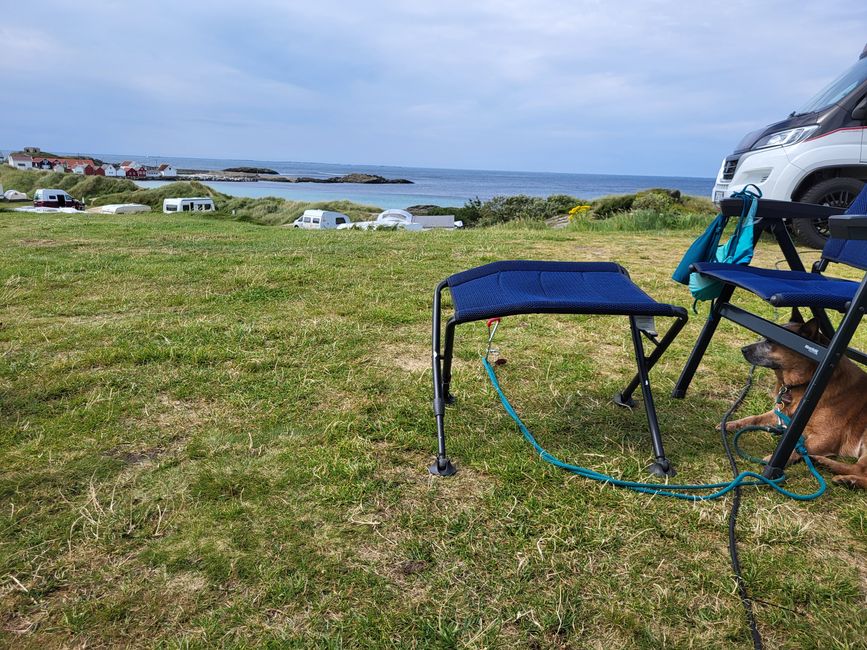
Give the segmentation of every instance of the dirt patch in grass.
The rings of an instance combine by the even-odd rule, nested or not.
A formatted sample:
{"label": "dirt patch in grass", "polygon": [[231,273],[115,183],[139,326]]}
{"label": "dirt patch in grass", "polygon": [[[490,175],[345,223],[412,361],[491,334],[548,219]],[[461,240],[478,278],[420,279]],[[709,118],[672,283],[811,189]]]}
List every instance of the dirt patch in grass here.
{"label": "dirt patch in grass", "polygon": [[390,368],[396,368],[414,374],[425,372],[431,370],[431,357],[430,349],[419,346],[413,346],[402,343],[385,343],[374,352],[374,361],[379,365]]}
{"label": "dirt patch in grass", "polygon": [[122,451],[119,449],[114,449],[104,452],[106,456],[118,459],[129,465],[136,465],[156,460],[159,456],[165,452],[165,449],[161,447],[153,447],[136,452],[130,451]]}

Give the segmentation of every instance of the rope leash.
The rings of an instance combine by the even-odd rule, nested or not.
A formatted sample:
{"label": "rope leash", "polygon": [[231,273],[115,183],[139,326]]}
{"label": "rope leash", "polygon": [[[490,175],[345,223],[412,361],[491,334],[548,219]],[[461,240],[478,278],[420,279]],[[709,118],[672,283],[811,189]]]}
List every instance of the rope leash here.
{"label": "rope leash", "polygon": [[[729,483],[688,484],[668,484],[664,485],[620,480],[590,469],[564,462],[549,453],[539,444],[513,408],[501,387],[489,359],[490,354],[498,354],[498,350],[491,347],[500,318],[488,320],[489,335],[485,353],[482,357],[483,366],[506,411],[515,422],[526,439],[546,462],[586,478],[633,490],[637,492],[692,501],[707,501],[717,499],[730,492],[734,492],[728,526],[728,547],[733,574],[735,578],[739,597],[744,609],[754,650],[763,650],[763,643],[754,612],[753,601],[750,597],[742,573],[737,545],[737,519],[740,507],[743,486],[768,485],[781,494],[798,501],[809,501],[817,498],[825,492],[827,485],[823,477],[818,473],[807,452],[802,435],[796,446],[796,451],[802,456],[809,471],[818,483],[818,490],[809,494],[800,494],[787,490],[779,485],[786,477],[770,479],[750,471],[740,472],[732,448],[741,458],[763,465],[767,463],[750,455],[740,449],[739,440],[742,435],[751,431],[761,431],[780,436],[790,425],[790,419],[783,411],[785,394],[788,390],[788,386],[783,386],[777,396],[774,411],[779,423],[776,427],[758,426],[745,426],[734,432],[730,446],[727,431],[728,420],[744,401],[752,386],[756,366],[751,367],[746,384],[722,418],[720,426],[721,440],[734,477]],[[712,494],[689,494],[690,491],[715,490]],[[494,363],[506,363],[501,358]]]}
{"label": "rope leash", "polygon": [[[482,357],[482,362],[491,383],[498,394],[505,410],[514,421],[525,438],[533,447],[542,459],[548,463],[582,477],[643,493],[693,501],[706,501],[720,498],[741,486],[767,485],[784,496],[800,501],[814,500],[825,492],[827,485],[809,458],[802,437],[795,448],[803,457],[810,472],[816,480],[819,486],[817,490],[809,494],[800,494],[787,490],[780,485],[785,479],[785,475],[775,479],[770,479],[756,472],[742,471],[732,481],[700,484],[666,484],[648,483],[624,480],[584,467],[565,462],[551,454],[541,446],[512,406],[500,385],[493,367],[486,357]],[[734,434],[738,437],[748,431],[770,429],[763,427],[745,427]],[[699,491],[714,490],[711,494],[688,494]]]}

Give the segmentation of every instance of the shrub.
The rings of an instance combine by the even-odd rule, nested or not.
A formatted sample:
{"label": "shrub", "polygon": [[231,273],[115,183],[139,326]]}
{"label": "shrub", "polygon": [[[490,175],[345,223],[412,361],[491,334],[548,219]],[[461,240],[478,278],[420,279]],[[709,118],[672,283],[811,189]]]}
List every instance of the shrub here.
{"label": "shrub", "polygon": [[636,195],[631,209],[636,210],[647,210],[659,212],[671,212],[675,205],[675,201],[668,192],[660,191],[649,191]]}
{"label": "shrub", "polygon": [[568,195],[552,195],[546,198],[523,195],[512,196],[496,196],[486,201],[482,201],[478,198],[468,201],[463,208],[454,210],[456,218],[462,220],[466,226],[489,226],[516,221],[527,223],[534,221],[542,223],[547,219],[566,214],[576,205],[583,201]]}
{"label": "shrub", "polygon": [[602,197],[593,201],[591,213],[594,218],[601,219],[606,219],[618,213],[627,211],[631,209],[636,196],[630,193],[625,195],[615,195]]}

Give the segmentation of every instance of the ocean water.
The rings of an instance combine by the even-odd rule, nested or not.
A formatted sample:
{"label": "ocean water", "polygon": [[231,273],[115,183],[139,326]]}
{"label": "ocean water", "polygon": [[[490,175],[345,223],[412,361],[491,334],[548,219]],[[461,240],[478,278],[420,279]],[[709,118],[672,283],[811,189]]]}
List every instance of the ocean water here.
{"label": "ocean water", "polygon": [[[432,204],[448,207],[459,206],[476,197],[485,200],[498,195],[517,195],[546,196],[554,194],[567,194],[585,199],[591,199],[610,194],[628,193],[655,187],[677,189],[686,194],[709,197],[714,183],[713,178],[526,172],[421,168],[375,165],[347,165],[319,163],[166,157],[96,154],[98,158],[111,162],[133,159],[146,164],[168,162],[181,169],[222,170],[229,167],[250,166],[271,168],[279,173],[292,176],[326,177],[358,172],[376,174],[389,178],[404,178],[413,181],[412,185],[317,184],[309,183],[292,184],[262,181],[245,183],[227,182],[207,183],[213,188],[228,195],[251,197],[276,196],[292,200],[321,201],[342,199],[383,208],[405,208],[413,205]],[[139,186],[150,187],[161,185],[162,181],[140,181]]]}

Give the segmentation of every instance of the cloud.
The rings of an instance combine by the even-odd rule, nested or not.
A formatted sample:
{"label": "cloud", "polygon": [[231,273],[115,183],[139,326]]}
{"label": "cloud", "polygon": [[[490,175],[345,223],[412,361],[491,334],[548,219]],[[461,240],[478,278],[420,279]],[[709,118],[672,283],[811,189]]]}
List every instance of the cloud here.
{"label": "cloud", "polygon": [[14,55],[0,58],[8,98],[0,132],[1,145],[116,152],[151,151],[187,155],[571,171],[713,175],[721,159],[746,131],[782,118],[855,60],[863,45],[867,8],[860,0],[833,0],[791,8],[790,2],[733,0],[719,5],[662,0],[476,0],[415,0],[357,3],[334,0],[300,3],[278,0],[149,2],[146,11],[123,2],[70,3],[48,0],[37,3],[17,3],[6,9],[0,39]]}

